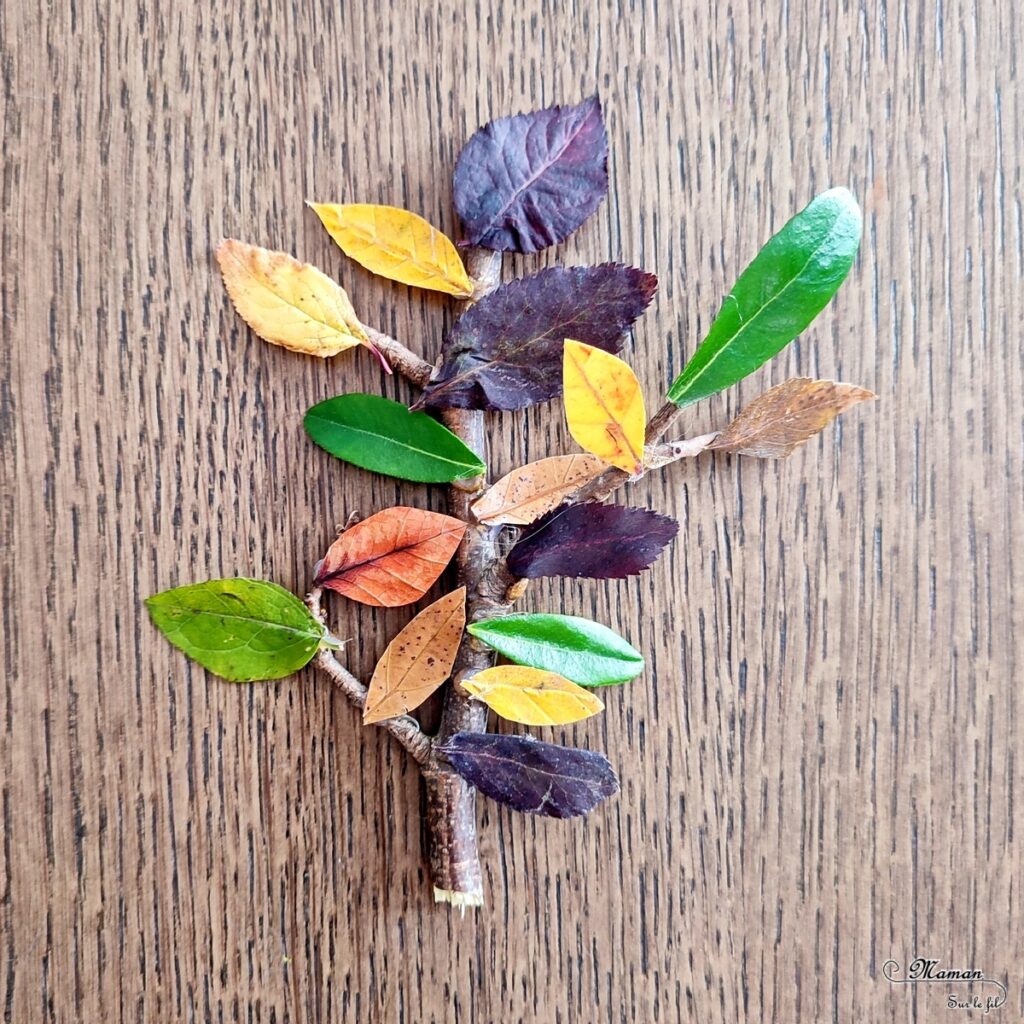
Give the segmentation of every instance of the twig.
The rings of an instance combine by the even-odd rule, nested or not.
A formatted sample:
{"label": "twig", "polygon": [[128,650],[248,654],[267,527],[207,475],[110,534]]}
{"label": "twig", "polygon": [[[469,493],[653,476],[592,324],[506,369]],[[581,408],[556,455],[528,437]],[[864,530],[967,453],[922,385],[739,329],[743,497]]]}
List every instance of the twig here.
{"label": "twig", "polygon": [[[425,764],[430,753],[431,741],[414,718],[404,715],[375,723],[392,735],[413,757],[421,765]],[[331,677],[348,700],[361,711],[366,705],[367,689],[363,683],[343,666],[330,649],[321,649],[314,660],[318,667]],[[326,625],[324,612],[321,604],[322,588],[314,588],[306,598],[306,603],[313,615],[322,623]]]}
{"label": "twig", "polygon": [[374,345],[387,359],[392,367],[413,383],[422,388],[428,383],[433,369],[432,365],[418,356],[397,340],[363,323],[363,329]]}

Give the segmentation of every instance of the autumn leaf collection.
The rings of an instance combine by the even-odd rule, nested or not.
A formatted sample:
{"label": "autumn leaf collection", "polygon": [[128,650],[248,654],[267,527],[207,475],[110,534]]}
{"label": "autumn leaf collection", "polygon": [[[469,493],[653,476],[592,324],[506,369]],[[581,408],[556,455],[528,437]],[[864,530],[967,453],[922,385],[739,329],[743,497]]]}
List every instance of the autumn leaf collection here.
{"label": "autumn leaf collection", "polygon": [[[313,662],[363,713],[363,722],[387,728],[421,766],[428,791],[428,828],[435,899],[462,907],[483,900],[473,798],[477,791],[518,811],[562,818],[587,814],[618,790],[617,774],[603,754],[489,728],[488,712],[525,727],[565,726],[602,712],[606,688],[630,683],[644,672],[644,657],[611,626],[553,611],[515,611],[531,579],[554,576],[616,580],[646,570],[677,534],[676,520],[646,508],[607,503],[621,486],[705,452],[778,459],[788,454],[851,406],[875,396],[853,385],[797,377],[765,392],[721,430],[695,438],[664,440],[682,409],[741,381],[803,332],[828,303],[854,264],[861,233],[861,212],[849,191],[836,187],[816,197],[767,242],[734,283],[706,335],[649,418],[640,381],[620,354],[631,327],[649,305],[658,283],[653,273],[617,263],[547,269],[501,284],[502,253],[533,253],[562,242],[595,211],[608,191],[607,132],[597,97],[582,102],[494,120],[473,134],[460,153],[454,173],[454,202],[462,233],[459,246],[415,213],[385,205],[308,203],[344,254],[378,276],[461,300],[463,311],[430,361],[362,321],[344,289],[320,270],[290,255],[231,239],[215,252],[234,309],[258,336],[298,353],[327,359],[361,347],[420,390],[412,406],[371,394],[343,393],[306,411],[304,427],[313,443],[343,462],[402,480],[450,485],[450,515],[399,505],[351,522],[328,548],[312,557],[311,591],[303,600],[271,582],[242,576],[178,586],[147,599],[152,620],[170,641],[211,672],[234,682],[279,679]],[[343,647],[326,624],[325,591],[369,606],[411,606],[425,596],[454,562],[456,584],[413,616],[385,648],[367,685],[344,668]],[[487,484],[483,416],[555,401],[579,450],[551,454]],[[442,688],[444,709],[438,734],[427,735],[413,712]]]}

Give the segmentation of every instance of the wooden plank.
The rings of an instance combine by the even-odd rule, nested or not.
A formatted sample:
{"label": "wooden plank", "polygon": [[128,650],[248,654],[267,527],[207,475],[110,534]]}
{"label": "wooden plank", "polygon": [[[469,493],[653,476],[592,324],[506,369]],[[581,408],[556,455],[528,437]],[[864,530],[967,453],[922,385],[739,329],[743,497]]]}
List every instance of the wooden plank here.
{"label": "wooden plank", "polygon": [[[942,1016],[946,986],[890,986],[883,962],[924,954],[1007,982],[1006,1021],[1021,1016],[1021,719],[1022,297],[1021,16],[1010,3],[621,5],[479,4],[42,5],[4,3],[3,329],[0,470],[4,546],[0,1003],[4,1021],[908,1021]],[[225,234],[292,251],[342,279],[364,318],[432,356],[451,308],[443,299],[388,285],[343,259],[302,202],[308,197],[403,204],[454,233],[449,173],[461,142],[484,119],[600,91],[610,125],[612,197],[560,252],[508,261],[508,275],[546,264],[624,259],[658,272],[663,284],[629,354],[652,402],[682,366],[735,274],[775,226],[824,186],[848,183],[867,210],[863,254],[833,308],[785,355],[740,388],[688,414],[687,432],[704,432],[766,386],[798,372],[862,383],[882,396],[783,464],[707,458],[637,487],[629,500],[680,516],[684,527],[671,555],[644,577],[605,587],[574,582],[533,587],[525,606],[597,615],[651,653],[648,675],[609,696],[607,713],[565,733],[609,754],[623,776],[623,794],[588,822],[546,823],[481,809],[487,908],[463,919],[431,905],[421,851],[419,779],[408,761],[311,674],[275,685],[237,687],[206,678],[154,633],[139,604],[152,591],[217,574],[257,574],[301,591],[336,522],[401,500],[441,509],[443,493],[346,470],[304,439],[299,420],[306,406],[347,388],[409,396],[363,352],[322,364],[261,344],[230,310],[211,252]],[[553,407],[494,420],[492,469],[572,447]],[[350,663],[364,674],[409,614],[337,603],[337,631],[358,638]]]}

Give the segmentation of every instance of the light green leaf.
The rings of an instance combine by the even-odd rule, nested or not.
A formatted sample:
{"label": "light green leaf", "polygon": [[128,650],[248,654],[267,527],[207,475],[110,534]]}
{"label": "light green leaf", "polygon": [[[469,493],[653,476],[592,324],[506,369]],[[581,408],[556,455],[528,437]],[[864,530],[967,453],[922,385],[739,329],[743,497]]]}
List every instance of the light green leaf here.
{"label": "light green leaf", "polygon": [[174,588],[147,598],[145,603],[155,624],[173,644],[213,673],[235,682],[276,679],[289,675],[309,662],[320,646],[330,646],[324,629],[299,598],[274,583],[256,579],[228,578]]}
{"label": "light green leaf", "polygon": [[479,458],[453,433],[426,413],[412,412],[403,404],[378,396],[357,393],[339,396],[314,405],[305,415],[305,428],[314,442],[338,458],[375,472],[412,481],[445,483],[482,474],[486,468]]}
{"label": "light green leaf", "polygon": [[604,625],[578,617],[549,614],[521,614],[480,621],[468,626],[468,631],[513,662],[557,673],[582,686],[598,686],[624,682],[640,674],[644,667],[643,657],[619,635]]}
{"label": "light green leaf", "polygon": [[834,188],[820,195],[773,236],[742,273],[711,326],[707,336],[668,392],[669,400],[682,407],[719,392],[748,376],[803,331],[827,304],[851,269],[861,238],[861,212],[853,195],[844,188]]}

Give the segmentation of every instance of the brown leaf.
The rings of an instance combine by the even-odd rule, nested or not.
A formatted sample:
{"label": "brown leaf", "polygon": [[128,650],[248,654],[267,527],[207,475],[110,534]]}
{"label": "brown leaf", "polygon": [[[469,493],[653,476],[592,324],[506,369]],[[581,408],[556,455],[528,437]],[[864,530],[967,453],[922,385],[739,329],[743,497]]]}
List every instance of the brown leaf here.
{"label": "brown leaf", "polygon": [[606,468],[606,464],[596,456],[578,454],[546,458],[516,469],[499,480],[473,504],[472,509],[478,520],[489,525],[528,525],[556,507],[568,496],[589,480],[595,478]]}
{"label": "brown leaf", "polygon": [[420,705],[449,677],[465,625],[466,588],[462,587],[430,605],[409,622],[391,642],[375,668],[370,684],[363,719],[365,725],[407,713]]}
{"label": "brown leaf", "polygon": [[362,603],[374,606],[393,607],[411,603],[419,599],[436,580],[452,558],[466,529],[466,523],[447,515],[401,506],[377,513],[347,530],[332,544],[317,570],[313,585],[326,587]]}
{"label": "brown leaf", "polygon": [[713,450],[766,458],[783,458],[830,423],[836,416],[860,402],[876,398],[872,392],[853,385],[809,378],[794,378],[769,390],[745,407],[708,447]]}

